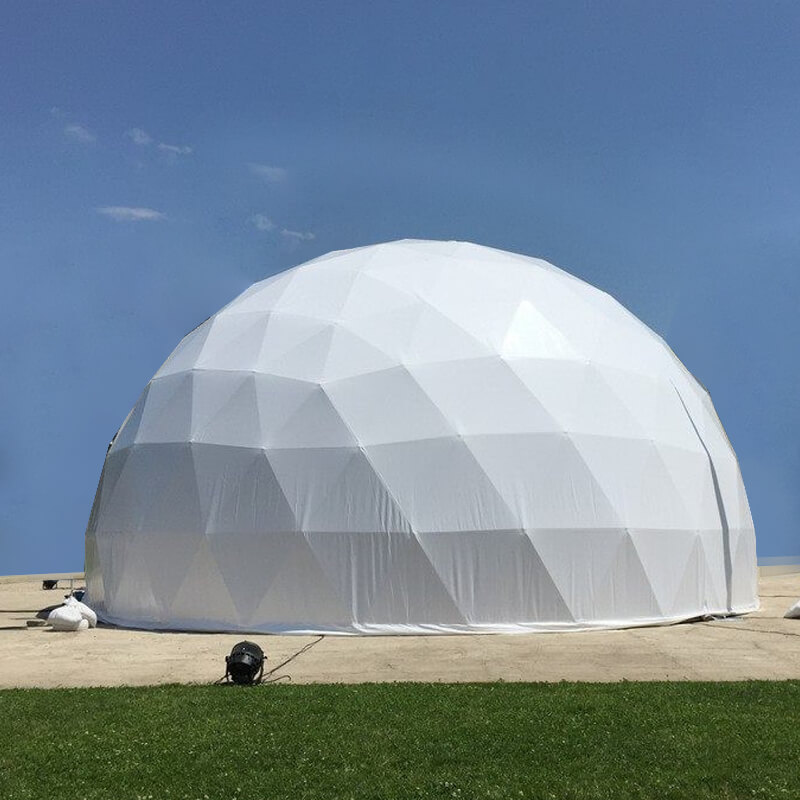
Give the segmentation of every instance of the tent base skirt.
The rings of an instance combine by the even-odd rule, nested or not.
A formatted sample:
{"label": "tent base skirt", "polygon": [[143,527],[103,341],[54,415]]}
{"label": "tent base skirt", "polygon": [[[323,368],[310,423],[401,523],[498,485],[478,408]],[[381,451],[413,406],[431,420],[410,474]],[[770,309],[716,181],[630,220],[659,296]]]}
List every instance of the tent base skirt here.
{"label": "tent base skirt", "polygon": [[522,634],[617,630],[629,628],[664,626],[717,618],[741,616],[758,610],[760,605],[756,603],[730,609],[711,609],[701,612],[667,617],[618,620],[538,622],[445,624],[394,624],[372,623],[331,624],[289,623],[266,623],[258,625],[239,625],[226,621],[191,619],[173,619],[166,621],[128,619],[98,611],[98,619],[107,625],[149,631],[290,635],[390,636],[489,634]]}

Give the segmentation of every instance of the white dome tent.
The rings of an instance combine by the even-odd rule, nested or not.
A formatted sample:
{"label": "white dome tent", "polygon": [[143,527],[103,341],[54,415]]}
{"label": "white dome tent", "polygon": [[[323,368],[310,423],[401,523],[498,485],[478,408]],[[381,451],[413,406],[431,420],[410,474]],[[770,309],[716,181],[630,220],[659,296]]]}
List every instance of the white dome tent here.
{"label": "white dome tent", "polygon": [[754,529],[738,464],[708,395],[660,338],[610,296],[543,261],[466,243],[399,241],[326,255],[254,285],[183,339],[146,388],[109,448],[86,535],[88,600],[104,621],[139,628],[308,633],[520,632],[623,627],[747,612],[757,607]]}

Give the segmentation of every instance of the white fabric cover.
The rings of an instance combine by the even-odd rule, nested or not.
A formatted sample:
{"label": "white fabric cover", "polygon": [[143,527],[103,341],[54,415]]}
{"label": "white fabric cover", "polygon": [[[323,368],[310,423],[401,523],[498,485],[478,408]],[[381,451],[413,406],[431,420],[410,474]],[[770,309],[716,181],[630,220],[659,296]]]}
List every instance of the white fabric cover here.
{"label": "white fabric cover", "polygon": [[82,627],[81,623],[84,619],[80,612],[76,607],[69,605],[62,605],[52,610],[48,616],[47,621],[56,631],[73,631],[81,629],[88,628],[88,622]]}
{"label": "white fabric cover", "polygon": [[184,338],[144,390],[107,453],[86,536],[87,598],[104,621],[146,628],[281,632],[395,633],[544,631],[645,625],[756,609],[755,533],[737,461],[708,395],[659,337],[607,294],[542,261],[464,242],[401,241],[329,254],[256,284]]}
{"label": "white fabric cover", "polygon": [[788,609],[784,616],[785,618],[794,619],[800,619],[800,599],[792,607]]}
{"label": "white fabric cover", "polygon": [[89,606],[78,600],[74,596],[70,596],[65,599],[65,605],[73,607],[80,613],[83,619],[87,620],[88,626],[92,628],[96,627],[97,623],[97,617],[95,612]]}

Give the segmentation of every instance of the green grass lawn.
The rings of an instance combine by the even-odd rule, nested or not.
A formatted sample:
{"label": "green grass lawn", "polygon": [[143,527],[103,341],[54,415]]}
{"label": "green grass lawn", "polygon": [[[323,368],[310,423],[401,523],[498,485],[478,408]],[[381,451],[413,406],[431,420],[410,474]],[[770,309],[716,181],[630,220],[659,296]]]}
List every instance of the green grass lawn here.
{"label": "green grass lawn", "polygon": [[511,684],[434,685],[407,684],[232,687],[207,686],[65,690],[8,690],[0,692],[0,799],[29,798],[154,798],[193,798],[263,800],[274,798],[620,798],[800,798],[800,682],[731,683]]}

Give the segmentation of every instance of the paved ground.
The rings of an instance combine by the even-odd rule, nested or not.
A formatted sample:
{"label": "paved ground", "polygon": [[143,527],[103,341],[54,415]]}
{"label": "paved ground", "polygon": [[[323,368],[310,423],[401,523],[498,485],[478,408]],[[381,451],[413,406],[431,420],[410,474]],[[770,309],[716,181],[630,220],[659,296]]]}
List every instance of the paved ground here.
{"label": "paved ground", "polygon": [[[763,577],[760,583],[762,610],[751,615],[730,620],[615,631],[509,635],[374,637],[344,637],[248,636],[263,646],[272,667],[312,644],[280,671],[297,683],[320,682],[441,681],[561,681],[800,679],[800,621],[781,618],[788,607],[800,597],[800,574]],[[224,657],[243,635],[161,633],[102,628],[76,633],[58,633],[48,629],[28,629],[25,622],[44,607],[61,601],[65,591],[43,591],[40,579],[14,582],[0,578],[0,687],[34,687],[156,684],[170,682],[210,682],[224,673]]]}

